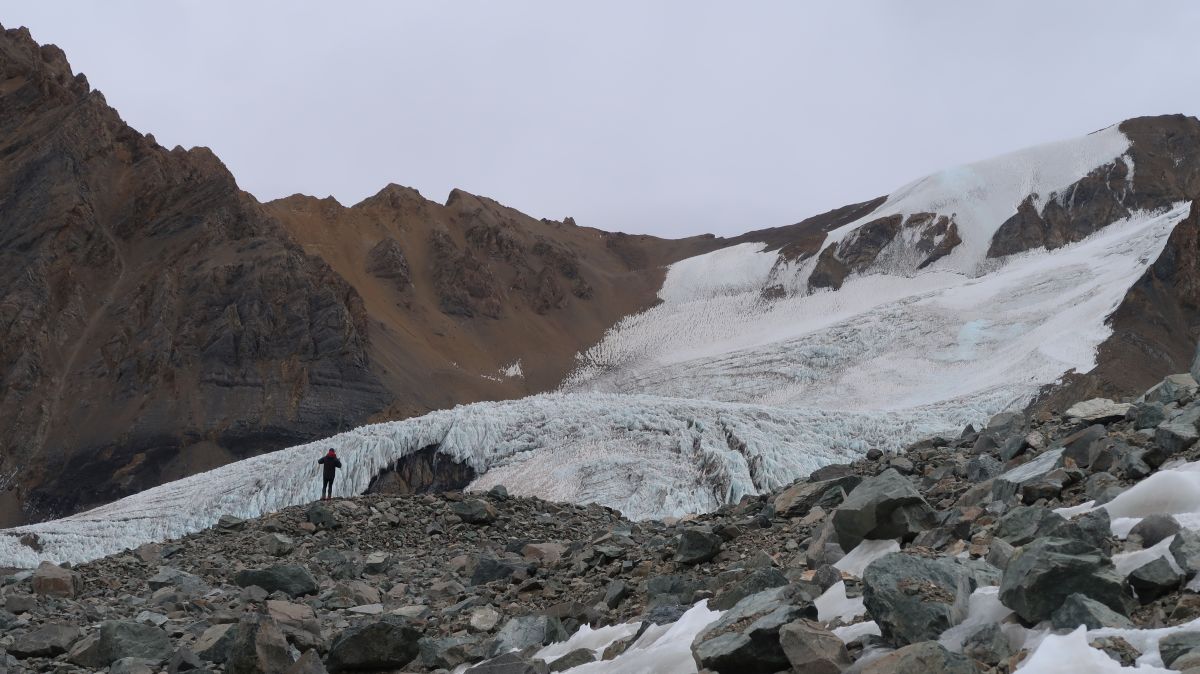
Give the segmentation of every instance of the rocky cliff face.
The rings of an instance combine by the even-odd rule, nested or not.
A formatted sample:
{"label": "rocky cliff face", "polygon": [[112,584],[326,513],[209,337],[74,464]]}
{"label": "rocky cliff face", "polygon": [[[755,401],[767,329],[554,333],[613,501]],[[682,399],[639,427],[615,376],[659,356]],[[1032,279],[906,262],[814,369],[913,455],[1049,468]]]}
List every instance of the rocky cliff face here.
{"label": "rocky cliff face", "polygon": [[24,29],[6,31],[0,39],[0,95],[0,324],[0,416],[6,420],[0,439],[0,467],[26,512],[5,514],[7,520],[66,512],[223,462],[338,430],[386,406],[390,395],[369,368],[366,315],[360,296],[319,259],[307,255],[251,197],[240,190],[226,168],[206,148],[169,150],[129,128],[82,76],[74,76],[60,49],[35,44]]}

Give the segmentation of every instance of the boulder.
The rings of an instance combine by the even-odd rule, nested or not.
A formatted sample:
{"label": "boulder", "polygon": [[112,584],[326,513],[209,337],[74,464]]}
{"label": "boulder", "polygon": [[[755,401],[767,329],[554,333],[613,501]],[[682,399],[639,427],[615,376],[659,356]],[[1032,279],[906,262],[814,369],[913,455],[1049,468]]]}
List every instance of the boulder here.
{"label": "boulder", "polygon": [[290,553],[295,547],[295,541],[290,537],[280,533],[268,533],[259,538],[259,543],[265,552],[270,555],[277,557],[281,557]]}
{"label": "boulder", "polygon": [[526,658],[516,653],[506,653],[480,663],[466,670],[465,674],[549,674],[549,669],[543,661]]}
{"label": "boulder", "polygon": [[491,632],[499,622],[501,615],[494,607],[489,605],[474,609],[471,613],[468,624],[471,629],[477,632]]}
{"label": "boulder", "polygon": [[1065,415],[1069,418],[1096,424],[1110,423],[1124,419],[1126,415],[1133,406],[1128,403],[1117,403],[1107,398],[1096,398],[1076,403],[1066,410]]}
{"label": "boulder", "polygon": [[108,671],[111,674],[156,674],[159,662],[153,660],[133,657],[123,658],[112,663]]}
{"label": "boulder", "polygon": [[316,649],[309,649],[303,653],[301,657],[290,667],[286,670],[285,674],[328,674],[328,671],[323,663],[319,654]]}
{"label": "boulder", "polygon": [[159,567],[156,573],[146,580],[151,590],[158,590],[166,588],[172,588],[191,597],[201,596],[209,592],[211,588],[204,580],[193,574],[170,567]]}
{"label": "boulder", "polygon": [[1134,428],[1139,430],[1155,428],[1166,420],[1166,412],[1163,404],[1156,401],[1147,401],[1136,404],[1134,410]]}
{"label": "boulder", "polygon": [[66,569],[47,561],[43,561],[34,572],[31,578],[32,588],[35,594],[66,598],[74,598],[82,589],[82,580],[80,576],[70,569]]}
{"label": "boulder", "polygon": [[1175,536],[1168,548],[1176,563],[1184,572],[1188,579],[1193,578],[1200,570],[1200,535],[1189,529],[1182,529]]}
{"label": "boulder", "polygon": [[597,661],[593,650],[586,648],[578,648],[556,659],[549,663],[549,670],[552,672],[561,672]]}
{"label": "boulder", "polygon": [[1160,655],[1165,666],[1170,668],[1183,656],[1193,653],[1200,652],[1200,631],[1175,632],[1161,638],[1158,643]]}
{"label": "boulder", "polygon": [[1077,466],[1088,467],[1091,461],[1093,447],[1107,436],[1107,430],[1104,425],[1095,424],[1071,434],[1056,443],[1056,446],[1063,448],[1063,456],[1075,462]]}
{"label": "boulder", "polygon": [[767,590],[745,598],[700,632],[692,642],[692,653],[698,667],[720,673],[767,674],[790,668],[790,661],[781,644],[780,633],[782,627],[801,618],[816,619],[816,608],[811,603],[794,597],[795,590],[789,586]]}
{"label": "boulder", "polygon": [[332,672],[362,670],[401,669],[418,656],[421,632],[409,624],[407,620],[394,616],[386,616],[378,621],[345,630],[334,640],[326,659],[326,667]]}
{"label": "boulder", "polygon": [[1014,546],[1024,545],[1039,537],[1044,536],[1066,522],[1065,518],[1048,508],[1032,506],[1018,506],[1009,510],[997,521],[993,534],[997,538],[1004,540]]}
{"label": "boulder", "polygon": [[69,648],[82,636],[79,628],[73,625],[52,623],[40,627],[32,631],[16,637],[7,649],[8,653],[20,659],[35,657],[44,657],[49,658],[68,652]]}
{"label": "boulder", "polygon": [[497,511],[489,502],[481,499],[469,499],[463,501],[452,503],[450,507],[451,512],[464,522],[472,524],[489,524],[497,519]]}
{"label": "boulder", "polygon": [[220,516],[216,524],[217,529],[229,531],[234,531],[243,529],[247,520],[228,514]]}
{"label": "boulder", "polygon": [[980,662],[991,667],[996,667],[1002,662],[1011,657],[1014,653],[1008,638],[998,623],[987,623],[972,632],[963,640],[962,653],[973,660]]}
{"label": "boulder", "polygon": [[1186,408],[1179,414],[1159,424],[1155,429],[1155,443],[1170,455],[1180,452],[1192,446],[1200,435],[1198,431],[1198,424],[1200,424],[1200,405],[1193,403]]}
{"label": "boulder", "polygon": [[237,625],[232,623],[211,625],[203,632],[193,645],[192,650],[203,660],[219,664],[226,662],[229,652],[237,635]]}
{"label": "boulder", "polygon": [[1143,548],[1148,548],[1175,534],[1179,533],[1181,526],[1172,515],[1156,513],[1145,517],[1129,531],[1128,538],[1135,538],[1140,541]]}
{"label": "boulder", "polygon": [[1060,448],[1047,450],[1027,462],[1009,470],[996,477],[992,482],[994,499],[1007,502],[1018,494],[1025,485],[1035,483],[1063,464],[1063,455],[1064,449]]}
{"label": "boulder", "polygon": [[1054,611],[1072,594],[1080,593],[1105,605],[1123,615],[1128,613],[1130,596],[1128,586],[1115,569],[1110,558],[1093,546],[1078,540],[1051,537],[1041,538],[1017,549],[1004,572],[1000,584],[1000,597],[1003,604],[1016,612],[1024,621],[1037,622],[1050,618]]}
{"label": "boulder", "polygon": [[167,668],[169,674],[176,674],[180,672],[197,671],[203,668],[203,664],[198,656],[191,650],[186,647],[178,648],[168,661]]}
{"label": "boulder", "polygon": [[[824,495],[836,488],[848,493],[853,490],[862,480],[860,476],[853,474],[845,474],[843,469],[838,469],[842,474],[826,479],[814,481],[810,477],[810,481],[796,483],[780,492],[774,499],[773,503],[777,515],[787,518],[802,517],[820,502],[824,500]],[[812,475],[817,475],[821,471],[817,471]]]}
{"label": "boulder", "polygon": [[730,609],[744,598],[771,588],[788,585],[789,580],[782,572],[774,568],[769,567],[757,569],[719,594],[710,603],[710,608],[722,611]]}
{"label": "boulder", "polygon": [[967,656],[949,651],[936,641],[927,641],[909,645],[869,662],[866,666],[859,670],[859,674],[978,674],[979,670]]}
{"label": "boulder", "polygon": [[237,624],[236,635],[231,645],[226,663],[226,673],[231,674],[259,674],[285,671],[293,665],[291,650],[284,635],[275,622],[268,616],[257,614],[244,614]]}
{"label": "boulder", "polygon": [[797,674],[838,674],[854,663],[841,639],[815,621],[801,619],[787,624],[779,629],[779,637],[780,645],[791,667],[791,671]]}
{"label": "boulder", "polygon": [[1159,557],[1139,567],[1129,574],[1128,579],[1129,584],[1136,593],[1139,601],[1145,604],[1178,590],[1185,580],[1185,575],[1175,570],[1164,557]]}
{"label": "boulder", "polygon": [[920,532],[933,527],[935,523],[933,510],[909,480],[894,469],[889,469],[880,474],[862,481],[849,495],[833,514],[832,519],[840,547],[844,550],[850,550],[864,539],[900,539],[911,541]]}
{"label": "boulder", "polygon": [[1068,596],[1061,606],[1054,611],[1051,617],[1051,625],[1056,629],[1066,629],[1073,630],[1082,625],[1086,626],[1089,630],[1107,627],[1116,628],[1132,628],[1133,624],[1128,618],[1112,610],[1103,604],[1079,593],[1075,593]]}
{"label": "boulder", "polygon": [[320,503],[315,503],[310,505],[306,513],[306,521],[314,526],[318,529],[330,529],[337,528],[339,525],[337,517],[333,510],[325,505]]}
{"label": "boulder", "polygon": [[167,660],[173,652],[169,636],[160,628],[132,621],[106,621],[101,624],[99,632],[98,655],[103,662],[110,663],[125,658],[136,658],[161,662]]}
{"label": "boulder", "polygon": [[675,560],[683,564],[694,565],[712,560],[722,549],[723,541],[720,536],[705,529],[691,528],[683,530],[680,535],[676,550]]}
{"label": "boulder", "polygon": [[542,615],[530,615],[512,618],[500,629],[488,651],[488,656],[495,656],[513,650],[521,650],[533,646],[542,646],[566,640],[570,637],[558,618]]}
{"label": "boulder", "polygon": [[1197,381],[1193,375],[1185,373],[1169,375],[1164,380],[1147,391],[1142,398],[1148,401],[1159,402],[1165,404],[1182,401],[1186,398],[1195,397],[1197,390]]}
{"label": "boulder", "polygon": [[883,637],[900,646],[938,638],[946,630],[962,621],[966,617],[969,597],[972,590],[970,573],[951,558],[930,559],[902,552],[885,555],[868,565],[863,575],[863,601],[869,614],[879,626]]}
{"label": "boulder", "polygon": [[284,564],[261,569],[249,569],[238,572],[233,579],[239,587],[259,586],[269,593],[280,591],[292,597],[302,596],[317,593],[319,588],[311,573],[304,567],[293,564]]}

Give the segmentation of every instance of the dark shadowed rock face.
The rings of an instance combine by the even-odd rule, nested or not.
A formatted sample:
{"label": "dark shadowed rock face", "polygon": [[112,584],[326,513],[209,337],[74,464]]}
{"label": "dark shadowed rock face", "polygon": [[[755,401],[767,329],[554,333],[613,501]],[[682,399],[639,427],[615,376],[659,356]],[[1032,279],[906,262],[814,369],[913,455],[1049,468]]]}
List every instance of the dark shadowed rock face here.
{"label": "dark shadowed rock face", "polygon": [[475,471],[466,463],[460,463],[439,452],[437,446],[430,446],[402,458],[372,480],[365,493],[396,494],[411,494],[457,490],[463,489],[476,478]]}
{"label": "dark shadowed rock face", "polygon": [[1133,161],[1133,171],[1124,157],[1097,168],[1077,182],[1060,191],[1044,197],[1044,206],[1038,211],[1031,196],[1018,207],[1017,213],[1004,222],[994,236],[988,253],[989,257],[998,257],[1041,247],[1052,249],[1080,240],[1102,228],[1139,210],[1161,210],[1179,201],[1192,200],[1200,196],[1200,123],[1194,118],[1177,115],[1131,119],[1121,124],[1120,129],[1132,142],[1128,155]]}
{"label": "dark shadowed rock face", "polygon": [[5,31],[0,39],[4,79],[0,125],[0,291],[0,411],[8,430],[0,440],[0,460],[6,473],[21,473],[28,516],[64,513],[151,486],[168,474],[172,460],[211,465],[214,445],[235,456],[296,443],[360,421],[384,406],[387,395],[367,366],[365,313],[355,292],[320,260],[307,256],[236,182],[217,158],[205,148],[168,150],[129,128],[82,76],[74,76],[60,49],[37,46],[23,29]]}

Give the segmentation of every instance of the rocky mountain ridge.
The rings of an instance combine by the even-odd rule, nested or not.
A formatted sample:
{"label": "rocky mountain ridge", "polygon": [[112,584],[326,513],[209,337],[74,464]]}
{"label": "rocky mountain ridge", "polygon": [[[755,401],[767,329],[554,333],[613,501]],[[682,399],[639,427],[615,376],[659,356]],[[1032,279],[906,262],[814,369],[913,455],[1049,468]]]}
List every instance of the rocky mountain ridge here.
{"label": "rocky mountain ridge", "polygon": [[[597,660],[644,657],[671,671],[933,673],[1034,671],[1047,642],[1076,629],[1123,630],[1124,637],[1097,631],[1088,650],[1115,668],[1146,655],[1177,671],[1200,665],[1200,597],[1190,582],[1200,570],[1200,535],[1186,527],[1190,499],[1180,493],[1175,514],[1145,512],[1147,494],[1161,491],[1200,458],[1200,388],[1190,375],[1173,375],[1131,404],[1098,399],[1076,405],[1064,416],[1006,413],[955,438],[930,438],[894,455],[873,452],[853,463],[829,466],[784,489],[682,521],[629,522],[610,509],[511,497],[501,487],[484,494],[377,495],[294,507],[249,522],[228,516],[212,529],[65,569],[51,564],[9,575],[0,591],[6,665],[38,671],[216,672],[426,671],[525,672],[567,671]],[[657,625],[684,624],[701,610],[714,610],[687,634],[682,652],[668,648]],[[607,639],[579,640],[583,626],[627,625]],[[1135,638],[1147,630],[1166,630],[1149,639]]]}
{"label": "rocky mountain ridge", "polygon": [[[9,524],[70,513],[245,457],[320,438],[374,420],[399,419],[471,401],[515,398],[556,388],[612,328],[659,303],[669,263],[747,243],[775,264],[753,295],[759,305],[838,290],[880,272],[909,279],[921,274],[952,272],[975,278],[1017,253],[1065,247],[1131,217],[1183,206],[1200,197],[1200,121],[1181,116],[1133,119],[1084,139],[932,176],[890,194],[791,224],[727,239],[704,236],[675,241],[582,228],[571,221],[536,220],[488,199],[457,190],[441,205],[393,184],[355,206],[299,195],[263,204],[244,192],[211,151],[168,149],[128,127],[54,46],[38,46],[23,28],[0,34],[4,142],[0,140],[0,288],[0,385],[0,416],[10,421],[0,439],[0,468],[5,478],[0,517]],[[1190,362],[1199,315],[1196,209],[1172,230],[1167,246],[1117,307],[1092,372],[1068,374],[1065,386],[1048,387],[1035,410],[1060,411],[1086,396],[1126,396]],[[1017,167],[995,180],[1006,196],[952,192],[956,174],[1007,165]],[[1047,174],[1074,176],[1045,189],[1034,189]],[[822,356],[791,364],[800,379]],[[737,317],[718,315],[708,322],[737,323]],[[713,268],[709,277],[743,270]]]}

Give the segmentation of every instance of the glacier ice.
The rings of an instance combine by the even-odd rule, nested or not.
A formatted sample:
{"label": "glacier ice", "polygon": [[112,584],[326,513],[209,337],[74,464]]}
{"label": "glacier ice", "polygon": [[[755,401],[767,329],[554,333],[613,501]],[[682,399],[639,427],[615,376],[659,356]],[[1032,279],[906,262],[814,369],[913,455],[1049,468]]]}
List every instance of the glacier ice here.
{"label": "glacier ice", "polygon": [[[1039,148],[931,176],[895,192],[875,214],[954,211],[965,244],[926,270],[881,268],[850,277],[838,291],[796,292],[772,301],[763,297],[765,285],[791,273],[790,287],[801,288],[812,260],[790,267],[759,244],[743,244],[678,262],[668,270],[657,306],[623,319],[595,346],[579,355],[578,367],[558,391],[513,401],[470,404],[408,420],[366,426],[331,438],[249,459],[158,487],[87,512],[0,532],[0,565],[32,566],[42,559],[80,562],[148,542],[179,536],[212,525],[222,513],[248,518],[318,497],[315,460],[326,446],[337,447],[346,467],[335,484],[336,495],[360,494],[377,474],[408,454],[431,447],[476,469],[476,490],[503,483],[515,494],[609,505],[636,519],[709,510],[744,496],[778,488],[825,464],[853,459],[872,447],[891,451],[930,435],[956,435],[967,423],[980,424],[997,411],[1019,406],[1068,371],[1092,368],[1097,346],[1112,332],[1106,321],[1130,287],[1162,250],[1173,227],[1190,212],[1186,202],[1164,212],[1135,214],[1079,242],[1051,251],[1035,250],[998,260],[985,259],[986,241],[1026,195],[1046,199],[1093,168],[1126,152],[1129,140],[1112,128],[1083,139]],[[44,550],[36,552],[16,540],[26,532],[37,533]],[[860,222],[830,233],[826,243],[851,234]],[[519,362],[505,369],[502,376],[520,376]]]}

